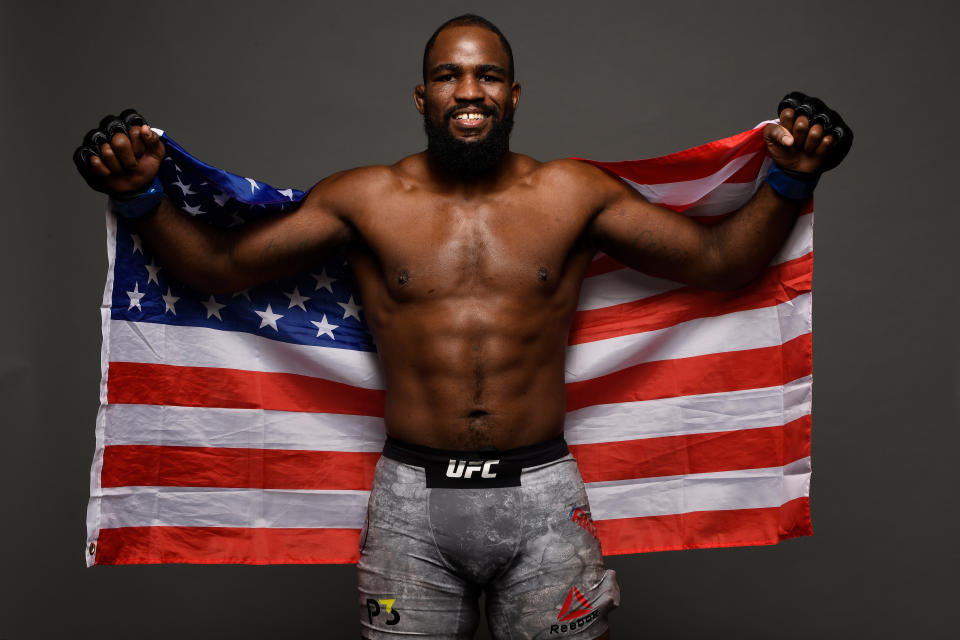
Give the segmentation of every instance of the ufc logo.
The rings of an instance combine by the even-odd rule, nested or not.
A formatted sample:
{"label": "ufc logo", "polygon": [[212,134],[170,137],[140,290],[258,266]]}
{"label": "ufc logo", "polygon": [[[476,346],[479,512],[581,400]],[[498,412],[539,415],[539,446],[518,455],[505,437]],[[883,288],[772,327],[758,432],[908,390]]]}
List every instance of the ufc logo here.
{"label": "ufc logo", "polygon": [[491,469],[501,461],[497,460],[491,460],[483,462],[477,461],[473,461],[455,460],[451,459],[447,467],[446,476],[450,478],[461,478],[470,479],[474,473],[480,471],[480,478],[496,478],[496,473]]}

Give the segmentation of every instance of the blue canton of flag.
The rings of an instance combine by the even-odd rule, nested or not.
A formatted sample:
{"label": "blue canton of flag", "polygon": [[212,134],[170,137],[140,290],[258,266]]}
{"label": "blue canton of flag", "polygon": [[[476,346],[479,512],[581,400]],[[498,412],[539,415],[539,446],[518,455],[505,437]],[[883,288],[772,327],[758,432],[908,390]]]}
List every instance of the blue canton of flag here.
{"label": "blue canton of flag", "polygon": [[[250,333],[290,343],[375,351],[374,342],[363,319],[357,284],[343,257],[338,256],[297,277],[268,283],[230,294],[216,295],[197,291],[169,276],[126,221],[118,220],[111,318],[122,320],[198,327]],[[266,215],[281,213],[295,209],[307,194],[297,189],[281,189],[210,166],[195,158],[165,134],[162,138],[168,152],[159,173],[166,195],[175,206],[205,222],[221,228],[236,227]]]}

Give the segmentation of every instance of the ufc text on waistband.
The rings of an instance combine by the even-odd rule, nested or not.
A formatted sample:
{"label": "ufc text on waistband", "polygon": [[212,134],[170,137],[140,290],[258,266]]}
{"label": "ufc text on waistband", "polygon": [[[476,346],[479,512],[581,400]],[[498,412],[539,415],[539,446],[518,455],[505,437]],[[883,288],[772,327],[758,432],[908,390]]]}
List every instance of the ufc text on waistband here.
{"label": "ufc text on waistband", "polygon": [[539,444],[501,451],[492,448],[475,451],[442,450],[402,442],[389,437],[382,452],[386,457],[425,469],[427,488],[495,488],[520,486],[522,469],[548,463],[566,455],[569,451],[562,436]]}

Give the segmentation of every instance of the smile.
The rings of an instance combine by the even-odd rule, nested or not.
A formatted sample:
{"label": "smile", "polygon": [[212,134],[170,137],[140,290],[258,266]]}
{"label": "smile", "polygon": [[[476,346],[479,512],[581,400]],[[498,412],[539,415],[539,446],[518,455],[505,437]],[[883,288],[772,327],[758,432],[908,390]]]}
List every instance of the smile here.
{"label": "smile", "polygon": [[489,114],[478,111],[463,111],[454,114],[451,118],[454,128],[464,131],[479,129],[485,125],[487,121],[491,119]]}

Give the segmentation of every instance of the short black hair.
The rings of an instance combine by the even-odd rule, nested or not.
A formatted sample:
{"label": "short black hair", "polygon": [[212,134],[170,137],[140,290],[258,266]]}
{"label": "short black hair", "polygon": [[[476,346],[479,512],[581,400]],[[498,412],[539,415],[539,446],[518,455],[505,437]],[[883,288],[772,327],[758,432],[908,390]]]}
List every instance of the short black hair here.
{"label": "short black hair", "polygon": [[511,83],[515,77],[514,70],[514,60],[511,45],[496,25],[479,15],[467,13],[450,19],[439,26],[433,33],[426,44],[423,56],[423,78],[426,83],[428,74],[427,59],[439,34],[448,27],[475,26],[487,29],[499,37],[501,44],[509,59],[509,76]]}

